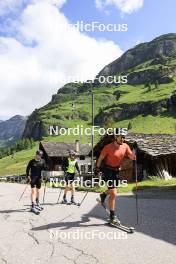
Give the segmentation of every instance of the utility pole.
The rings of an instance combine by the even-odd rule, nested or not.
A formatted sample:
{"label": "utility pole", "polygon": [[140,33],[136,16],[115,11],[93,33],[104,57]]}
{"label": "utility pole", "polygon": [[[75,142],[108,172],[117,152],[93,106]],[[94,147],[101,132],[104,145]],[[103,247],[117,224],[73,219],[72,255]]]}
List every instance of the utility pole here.
{"label": "utility pole", "polygon": [[92,127],[91,142],[92,149],[91,154],[91,172],[93,176],[94,170],[94,150],[93,152],[94,146],[94,128],[93,130],[94,126],[94,95],[93,91],[91,91],[92,99]]}

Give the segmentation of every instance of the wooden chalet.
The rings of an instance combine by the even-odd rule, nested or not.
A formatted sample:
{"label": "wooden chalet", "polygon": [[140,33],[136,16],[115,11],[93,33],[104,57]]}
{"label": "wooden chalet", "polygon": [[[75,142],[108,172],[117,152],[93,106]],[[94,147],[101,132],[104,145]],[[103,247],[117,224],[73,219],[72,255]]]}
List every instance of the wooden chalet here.
{"label": "wooden chalet", "polygon": [[[132,148],[135,146],[137,151],[137,160],[138,180],[143,180],[141,179],[146,178],[149,176],[157,176],[164,179],[171,179],[172,177],[176,177],[176,135],[149,134],[130,134],[126,136],[125,142]],[[128,182],[135,180],[135,170],[133,162],[126,157],[122,165],[122,169],[120,173],[122,178],[128,180]],[[94,153],[97,159],[104,144],[112,143],[113,137],[107,135],[101,139],[94,148]]]}
{"label": "wooden chalet", "polygon": [[49,170],[55,172],[54,175],[55,176],[63,174],[63,170],[62,166],[64,162],[64,158],[65,160],[69,155],[69,150],[74,150],[76,153],[78,164],[82,172],[85,173],[91,172],[91,158],[90,156],[91,148],[89,144],[80,144],[78,140],[74,143],[54,142],[44,141],[40,142],[39,149],[43,151],[44,155],[44,159],[45,159],[49,167]]}

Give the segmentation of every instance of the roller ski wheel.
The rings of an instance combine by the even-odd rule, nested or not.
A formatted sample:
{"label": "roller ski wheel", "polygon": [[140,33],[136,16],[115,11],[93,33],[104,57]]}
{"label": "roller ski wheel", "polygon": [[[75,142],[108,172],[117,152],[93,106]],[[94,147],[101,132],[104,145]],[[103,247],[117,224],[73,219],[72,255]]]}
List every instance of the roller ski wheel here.
{"label": "roller ski wheel", "polygon": [[108,225],[112,227],[118,228],[118,229],[130,234],[134,233],[134,227],[129,227],[125,226],[120,223],[120,224],[115,222],[111,220],[112,221],[108,221]]}
{"label": "roller ski wheel", "polygon": [[74,202],[76,201],[72,202],[72,200],[69,204],[71,205],[80,206],[80,203]]}

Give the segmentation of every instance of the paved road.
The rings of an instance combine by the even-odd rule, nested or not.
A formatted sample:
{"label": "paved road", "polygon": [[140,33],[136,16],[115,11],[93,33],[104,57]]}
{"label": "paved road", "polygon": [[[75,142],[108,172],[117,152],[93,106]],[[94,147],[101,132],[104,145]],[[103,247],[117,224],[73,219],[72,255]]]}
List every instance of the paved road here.
{"label": "paved road", "polygon": [[[118,208],[120,217],[122,222],[131,226],[135,226],[136,230],[134,234],[127,234],[121,231],[105,225],[106,211],[95,202],[97,195],[92,193],[88,195],[82,207],[78,208],[74,206],[60,205],[55,204],[58,194],[58,189],[47,189],[45,210],[38,217],[29,211],[29,200],[30,188],[28,188],[21,202],[17,201],[24,188],[24,185],[5,183],[0,183],[0,263],[17,264],[43,264],[47,263],[52,264],[60,263],[65,264],[94,264],[98,263],[103,264],[111,263],[128,264],[149,264],[153,263],[158,264],[167,263],[172,264],[176,264],[176,249],[175,245],[176,241],[176,195],[174,192],[160,193],[153,194],[149,193],[140,194],[139,200],[140,212],[139,224],[136,226],[135,205],[135,197],[132,195],[122,195],[118,197]],[[83,197],[84,193],[77,193],[77,201]]]}

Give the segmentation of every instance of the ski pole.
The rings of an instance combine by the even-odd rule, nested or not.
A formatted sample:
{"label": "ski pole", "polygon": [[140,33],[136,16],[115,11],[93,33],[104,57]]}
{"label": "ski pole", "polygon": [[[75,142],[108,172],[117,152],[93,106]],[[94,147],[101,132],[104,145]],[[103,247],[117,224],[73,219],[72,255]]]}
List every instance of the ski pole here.
{"label": "ski pole", "polygon": [[19,202],[21,200],[24,194],[25,193],[28,186],[28,183],[27,183],[24,190],[19,199]]}
{"label": "ski pole", "polygon": [[43,205],[45,200],[46,187],[47,179],[45,179],[44,194],[43,195]]}
{"label": "ski pole", "polygon": [[135,194],[136,202],[136,213],[137,225],[139,223],[139,219],[138,204],[138,192],[137,194],[138,188],[138,178],[137,163],[137,152],[135,149],[135,152],[136,158],[134,162],[135,166],[135,184],[136,190]]}
{"label": "ski pole", "polygon": [[[58,205],[61,195],[62,191],[62,187],[60,187],[60,190],[57,202]],[[65,171],[64,174],[65,178],[67,174],[66,173]]]}
{"label": "ski pole", "polygon": [[62,190],[61,186],[60,189],[60,190],[58,198],[57,203],[58,204],[61,196]]}
{"label": "ski pole", "polygon": [[83,198],[81,202],[80,202],[78,207],[80,207],[83,203],[85,199],[89,192],[90,191],[87,191]]}

